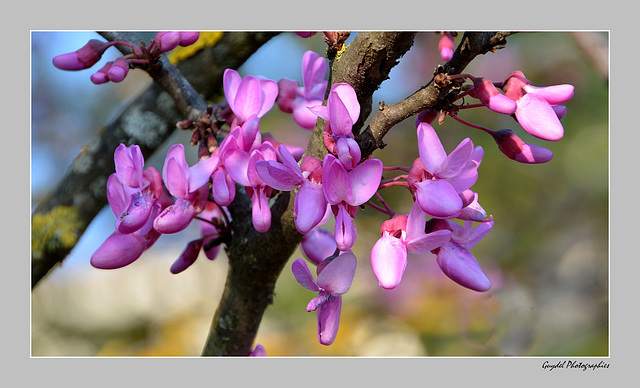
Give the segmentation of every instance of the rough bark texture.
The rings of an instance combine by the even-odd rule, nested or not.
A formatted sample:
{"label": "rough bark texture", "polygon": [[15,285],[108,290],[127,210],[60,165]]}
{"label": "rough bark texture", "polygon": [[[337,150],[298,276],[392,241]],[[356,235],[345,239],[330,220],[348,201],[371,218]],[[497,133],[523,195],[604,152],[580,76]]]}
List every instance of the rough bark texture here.
{"label": "rough bark texture", "polygon": [[[114,171],[113,152],[120,143],[139,145],[146,159],[174,132],[177,121],[185,119],[171,97],[158,84],[153,84],[136,98],[110,123],[100,130],[99,136],[78,155],[60,182],[37,207],[32,215],[32,288],[69,254],[91,221],[107,203],[105,191],[107,177]],[[212,99],[222,94],[222,74],[226,68],[238,68],[259,48],[277,33],[265,33],[230,32],[224,34],[214,46],[206,47],[177,66],[204,99]]]}
{"label": "rough bark texture", "polygon": [[[356,138],[362,150],[363,157],[370,155],[375,149],[384,147],[383,138],[390,129],[400,122],[428,108],[437,109],[440,104],[446,104],[448,94],[452,93],[453,98],[457,92],[455,90],[456,82],[445,84],[436,82],[435,74],[429,83],[404,100],[392,105],[381,104],[378,111],[372,119],[369,126]],[[506,37],[512,34],[511,32],[465,32],[451,60],[444,65],[437,73],[447,75],[460,74],[476,56],[495,51],[505,46],[506,42]]]}

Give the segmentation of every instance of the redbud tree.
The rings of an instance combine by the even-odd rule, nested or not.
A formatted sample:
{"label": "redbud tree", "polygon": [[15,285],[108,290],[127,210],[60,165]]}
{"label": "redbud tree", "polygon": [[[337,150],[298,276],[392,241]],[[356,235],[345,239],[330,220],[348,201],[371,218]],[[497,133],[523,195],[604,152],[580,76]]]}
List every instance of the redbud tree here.
{"label": "redbud tree", "polygon": [[[315,316],[317,342],[328,347],[343,337],[339,322],[357,271],[371,271],[376,286],[389,291],[399,287],[415,256],[432,260],[451,283],[480,294],[491,291],[494,279],[482,266],[490,260],[473,254],[475,244],[491,239],[491,230],[501,221],[482,205],[483,194],[474,187],[483,178],[482,162],[489,157],[528,168],[554,161],[553,145],[565,136],[564,116],[572,114],[567,106],[576,91],[572,83],[537,85],[523,68],[513,68],[497,79],[465,71],[474,60],[509,48],[508,40],[517,32],[437,32],[439,43],[431,53],[440,63],[415,91],[396,102],[373,104],[373,95],[390,74],[414,44],[416,32],[285,32],[301,40],[316,39],[324,41],[324,51],[307,51],[297,61],[302,79],[270,79],[257,74],[241,74],[237,69],[277,33],[226,33],[210,43],[206,33],[191,31],[165,31],[146,41],[131,32],[103,32],[75,51],[54,56],[51,64],[62,71],[88,71],[98,93],[102,83],[126,83],[130,72],[146,72],[154,83],[113,120],[81,157],[93,160],[85,169],[71,168],[59,185],[32,213],[32,289],[68,255],[76,242],[64,242],[63,233],[42,234],[43,218],[66,208],[65,220],[48,221],[48,228],[66,228],[73,236],[81,235],[101,209],[108,205],[114,217],[113,230],[88,260],[96,270],[117,270],[145,257],[146,251],[165,235],[178,235],[194,223],[200,232],[196,239],[184,239],[182,252],[168,270],[178,277],[198,260],[219,260],[224,254],[229,263],[225,286],[201,354],[208,356],[263,356],[269,353],[255,338],[268,305],[279,303],[274,291],[278,278],[291,275],[309,297],[308,304],[299,306]],[[385,161],[388,135],[409,123],[412,148],[401,151],[414,156],[411,164],[398,166]],[[127,128],[130,116],[146,111],[173,130],[159,131],[153,144]],[[306,146],[293,145],[285,134],[272,135],[266,117],[276,111],[287,116],[294,129],[307,136]],[[191,134],[189,144],[171,144],[159,169],[145,162],[174,131]],[[377,224],[375,236],[359,230],[358,218],[364,213]],[[446,128],[452,122],[468,128],[467,136],[452,139]],[[510,119],[510,126],[494,128],[481,120],[496,115]],[[95,66],[107,50],[118,50],[120,56],[100,67]],[[492,152],[478,144],[478,138],[491,139]],[[188,155],[196,155],[196,163],[187,163]],[[509,197],[509,186],[502,193]]]}

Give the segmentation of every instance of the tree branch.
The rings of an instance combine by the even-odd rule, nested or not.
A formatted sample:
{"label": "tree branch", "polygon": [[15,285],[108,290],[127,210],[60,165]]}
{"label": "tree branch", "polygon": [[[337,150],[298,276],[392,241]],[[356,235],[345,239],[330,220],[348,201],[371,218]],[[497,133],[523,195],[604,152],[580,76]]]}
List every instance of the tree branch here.
{"label": "tree branch", "polygon": [[[429,83],[404,100],[392,105],[381,104],[378,111],[372,119],[367,129],[356,137],[362,151],[363,158],[367,157],[377,149],[384,147],[383,138],[390,129],[400,122],[428,108],[437,109],[450,92],[457,93],[454,89],[457,83],[450,83],[446,85],[439,85],[433,77]],[[439,73],[452,75],[461,73],[464,69],[476,56],[502,48],[506,45],[506,37],[512,34],[512,32],[465,32],[451,60],[445,64]]]}

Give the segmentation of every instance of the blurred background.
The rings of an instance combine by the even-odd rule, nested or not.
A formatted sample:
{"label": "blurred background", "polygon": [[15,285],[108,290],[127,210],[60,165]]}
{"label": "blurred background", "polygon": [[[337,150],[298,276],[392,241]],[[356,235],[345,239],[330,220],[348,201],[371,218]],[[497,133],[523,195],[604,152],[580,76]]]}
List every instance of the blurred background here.
{"label": "blurred background", "polygon": [[[568,113],[562,120],[566,137],[554,144],[530,137],[512,118],[482,110],[461,111],[460,118],[493,129],[512,128],[524,141],[551,149],[555,159],[543,165],[524,165],[504,157],[489,135],[448,118],[436,128],[448,153],[467,136],[486,150],[474,188],[482,205],[496,219],[493,231],[472,250],[494,287],[485,294],[463,289],[441,273],[433,255],[410,256],[402,283],[394,291],[380,288],[370,267],[369,255],[385,216],[371,209],[360,210],[357,217],[358,237],[354,250],[359,262],[352,288],[343,298],[342,318],[335,343],[327,347],[317,343],[315,312],[307,313],[305,307],[314,294],[298,285],[290,271],[290,262],[304,255],[298,249],[278,280],[275,301],[267,310],[256,340],[272,356],[609,356],[609,105],[608,80],[576,43],[575,34],[609,39],[606,32],[537,32],[512,35],[505,49],[478,57],[464,72],[502,82],[513,70],[520,70],[537,86],[567,83],[575,85],[575,96],[567,103]],[[115,219],[107,207],[89,227],[72,253],[33,290],[31,301],[31,356],[200,356],[224,284],[228,265],[223,251],[214,262],[200,257],[190,269],[173,276],[168,269],[187,243],[198,235],[197,227],[163,237],[137,261],[124,268],[109,272],[89,266],[90,254],[112,233]],[[52,56],[76,50],[98,34],[81,31],[32,31],[32,115],[31,184],[32,208],[57,184],[76,155],[126,103],[151,83],[147,74],[133,70],[121,84],[92,85],[88,76],[118,54],[109,48],[101,62],[88,71],[62,72],[51,65]],[[374,102],[396,103],[428,82],[440,60],[437,33],[419,32],[414,45],[374,96]],[[262,75],[275,80],[286,78],[301,81],[301,57],[307,49],[323,54],[326,46],[319,34],[306,40],[285,32],[269,41],[239,71],[241,75]],[[396,126],[384,139],[389,146],[373,154],[388,166],[410,166],[417,155],[413,117]],[[275,107],[261,122],[261,129],[287,142],[304,147],[309,135]],[[411,203],[408,191],[391,187],[381,193],[396,212],[409,212]],[[188,145],[189,134],[179,132],[146,164],[161,168],[166,150],[175,141]]]}

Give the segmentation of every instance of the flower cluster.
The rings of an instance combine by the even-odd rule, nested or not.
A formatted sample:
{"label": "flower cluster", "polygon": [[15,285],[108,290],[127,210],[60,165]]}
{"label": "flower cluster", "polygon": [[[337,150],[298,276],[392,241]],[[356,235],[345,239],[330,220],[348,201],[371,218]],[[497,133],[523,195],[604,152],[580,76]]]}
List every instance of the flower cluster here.
{"label": "flower cluster", "polygon": [[117,83],[123,81],[131,67],[148,65],[154,62],[163,53],[170,51],[179,46],[189,46],[195,43],[199,37],[199,31],[167,31],[165,32],[157,32],[154,38],[147,47],[143,44],[136,46],[126,42],[120,41],[104,42],[97,39],[93,39],[76,51],[55,56],[52,61],[54,66],[62,70],[77,71],[91,68],[99,61],[106,50],[111,46],[120,45],[128,47],[132,50],[132,54],[119,57],[112,61],[107,62],[104,66],[90,76],[90,80],[95,84],[102,84],[110,81]]}
{"label": "flower cluster", "polygon": [[[107,197],[116,219],[115,232],[100,246],[91,259],[91,264],[98,268],[118,268],[132,263],[163,234],[181,232],[194,220],[200,225],[201,237],[189,242],[171,268],[171,273],[178,273],[189,267],[202,251],[212,261],[228,237],[231,220],[226,208],[234,201],[237,186],[244,189],[251,202],[253,227],[259,232],[267,232],[271,226],[270,200],[280,191],[290,191],[294,196],[294,223],[302,235],[301,248],[308,262],[317,267],[315,279],[304,258],[296,259],[290,268],[301,287],[318,294],[307,304],[306,311],[317,311],[318,342],[327,346],[334,342],[338,331],[343,297],[353,282],[358,261],[352,250],[357,238],[356,215],[366,205],[387,215],[380,227],[380,238],[372,245],[370,258],[373,271],[382,289],[393,289],[400,285],[410,255],[432,255],[444,274],[461,286],[480,292],[490,290],[491,282],[470,250],[492,230],[494,221],[478,202],[479,194],[473,190],[485,152],[469,138],[464,139],[448,154],[432,124],[438,116],[440,124],[446,115],[492,135],[501,151],[510,158],[523,163],[541,163],[552,159],[551,151],[524,142],[510,129],[492,130],[463,121],[457,114],[464,109],[482,107],[497,113],[511,116],[531,135],[549,141],[557,141],[564,135],[560,119],[566,111],[562,104],[573,96],[572,85],[535,87],[518,70],[501,83],[465,74],[446,77],[449,82],[471,79],[472,85],[461,88],[458,97],[470,96],[479,100],[479,104],[451,105],[438,111],[425,110],[416,117],[416,158],[411,166],[386,167],[380,160],[363,154],[353,132],[354,125],[360,118],[360,106],[354,88],[346,83],[334,83],[327,92],[326,60],[309,50],[302,58],[302,83],[287,79],[277,81],[248,75],[243,77],[234,69],[224,71],[223,85],[227,106],[223,121],[228,127],[224,140],[192,166],[187,165],[184,146],[173,145],[167,153],[161,174],[152,167],[145,167],[140,147],[120,145],[115,152],[115,172],[107,181]],[[303,154],[303,150],[279,142],[261,131],[261,119],[276,105],[304,129],[314,129],[318,117],[325,121],[322,133],[326,153],[322,160]],[[68,63],[67,69],[88,67],[104,52],[105,46],[92,42],[74,55],[53,62]],[[409,200],[407,213],[393,211],[379,192],[391,186],[406,188]],[[185,35],[166,33],[157,36],[155,46],[163,50],[181,43]],[[453,34],[443,33],[441,47],[443,59],[453,55]],[[383,181],[384,171],[403,171],[402,175]],[[321,228],[332,216],[335,222],[333,232]],[[252,355],[264,355],[264,349],[259,344]],[[299,32],[300,37],[313,35]]]}

